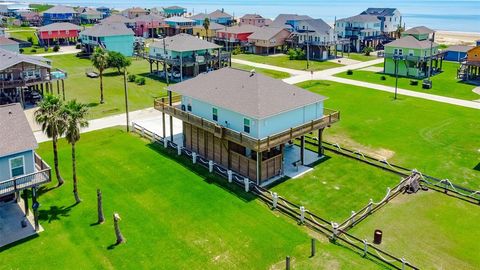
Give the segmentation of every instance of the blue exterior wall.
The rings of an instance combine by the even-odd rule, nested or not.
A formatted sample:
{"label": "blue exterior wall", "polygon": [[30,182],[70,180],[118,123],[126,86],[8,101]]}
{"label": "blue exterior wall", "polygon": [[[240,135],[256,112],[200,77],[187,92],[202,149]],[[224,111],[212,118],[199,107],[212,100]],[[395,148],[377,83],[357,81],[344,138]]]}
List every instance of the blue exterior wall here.
{"label": "blue exterior wall", "polygon": [[461,62],[462,60],[462,59],[466,58],[467,54],[464,52],[451,51],[447,51],[445,55],[444,61],[445,60],[450,61]]}
{"label": "blue exterior wall", "polygon": [[68,13],[61,13],[57,14],[53,13],[44,13],[43,16],[43,24],[46,25],[56,22],[69,22],[74,20],[76,15],[78,14]]}
{"label": "blue exterior wall", "polygon": [[0,181],[4,181],[10,179],[11,179],[11,172],[10,168],[9,159],[21,156],[25,157],[24,158],[24,166],[25,174],[33,173],[35,171],[34,158],[34,152],[33,150],[29,150],[27,151],[11,155],[0,157]]}
{"label": "blue exterior wall", "polygon": [[133,56],[134,47],[134,34],[130,35],[109,36],[103,37],[91,37],[83,35],[80,36],[82,44],[88,44],[93,46],[97,46],[99,41],[105,45],[107,51],[115,51],[121,53],[126,56]]}
{"label": "blue exterior wall", "polygon": [[236,131],[244,133],[244,118],[250,119],[251,123],[249,136],[256,138],[263,138],[275,134],[311,121],[320,118],[323,114],[323,102],[314,103],[294,110],[289,111],[263,119],[252,119],[252,118],[224,108],[212,106],[211,104],[193,98],[182,96],[182,103],[187,109],[187,105],[190,104],[192,108],[191,113],[208,120],[213,121],[212,108],[214,107],[218,109],[218,124],[227,127]]}

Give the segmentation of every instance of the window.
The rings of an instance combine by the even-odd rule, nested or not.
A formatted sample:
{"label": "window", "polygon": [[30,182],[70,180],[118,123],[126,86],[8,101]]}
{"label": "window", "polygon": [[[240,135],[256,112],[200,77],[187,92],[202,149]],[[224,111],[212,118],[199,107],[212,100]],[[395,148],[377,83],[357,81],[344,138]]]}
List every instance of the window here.
{"label": "window", "polygon": [[13,177],[19,176],[24,174],[24,157],[22,156],[18,157],[16,157],[9,160],[10,163],[11,175]]}
{"label": "window", "polygon": [[218,121],[218,109],[216,108],[212,108],[212,117],[214,121]]}
{"label": "window", "polygon": [[414,50],[409,50],[409,54],[407,55],[411,56],[414,56]]}
{"label": "window", "polygon": [[192,111],[192,107],[191,104],[188,104],[187,106],[187,110],[191,112]]}
{"label": "window", "polygon": [[250,127],[251,123],[250,119],[244,118],[244,132],[249,133],[250,133]]}
{"label": "window", "polygon": [[403,49],[394,49],[394,55],[402,56],[403,54]]}

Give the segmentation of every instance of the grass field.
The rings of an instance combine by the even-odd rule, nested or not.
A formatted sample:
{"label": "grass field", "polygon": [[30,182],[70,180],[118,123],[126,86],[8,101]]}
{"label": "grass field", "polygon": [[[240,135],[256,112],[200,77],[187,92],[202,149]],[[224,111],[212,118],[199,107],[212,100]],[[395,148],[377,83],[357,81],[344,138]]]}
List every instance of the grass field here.
{"label": "grass field", "polygon": [[[241,54],[239,55],[233,55],[234,58],[253,62],[288,68],[299,70],[306,70],[306,66],[307,62],[306,60],[290,60],[287,55],[277,56],[265,56],[250,54]],[[318,61],[310,61],[310,66],[308,70],[318,71],[338,67],[343,66],[339,64],[326,61],[322,62]]]}
{"label": "grass field", "polygon": [[[35,34],[36,31],[33,29],[29,28],[25,29],[23,28],[19,28],[17,29],[13,29],[12,28],[13,32],[8,32],[8,35],[13,38],[19,39],[24,41],[28,41],[29,37],[33,39],[33,45],[38,45],[38,39],[36,35]],[[31,48],[27,48],[25,49],[29,49]]]}
{"label": "grass field", "polygon": [[377,59],[377,57],[373,55],[367,56],[365,54],[361,53],[351,53],[348,55],[349,54],[344,54],[345,57],[353,60],[362,61],[362,62],[369,61]]}
{"label": "grass field", "polygon": [[[67,180],[65,186],[51,190],[40,196],[40,219],[45,231],[38,237],[0,251],[2,260],[1,269],[73,269],[137,269],[147,268],[182,269],[284,269],[284,259],[286,255],[292,256],[294,269],[381,269],[380,265],[363,258],[345,247],[333,245],[324,240],[317,243],[317,257],[309,258],[310,236],[305,228],[277,213],[271,211],[268,207],[226,180],[210,176],[203,170],[193,170],[186,159],[174,160],[175,154],[169,155],[137,137],[115,128],[84,134],[77,148],[77,156],[80,195],[84,202],[75,206],[71,190],[70,147],[62,140],[59,146],[60,164],[63,175]],[[120,246],[114,246],[114,234],[111,215],[117,210],[122,219],[120,225],[127,242]],[[107,219],[104,225],[96,225],[96,188],[102,189],[104,209]],[[43,143],[38,152],[52,165],[51,143]]]}
{"label": "grass field", "polygon": [[[464,83],[456,78],[457,74],[458,63],[450,62],[443,62],[443,72],[432,77],[433,87],[428,90],[422,89],[422,84],[420,79],[417,86],[409,85],[412,79],[403,77],[398,79],[398,87],[404,89],[427,93],[451,97],[469,100],[473,100],[480,99],[480,96],[472,91],[476,86],[474,85]],[[395,86],[395,76],[366,71],[357,71],[353,71],[353,75],[347,75],[346,72],[335,76],[345,78],[390,86]],[[386,77],[386,80],[381,80],[382,75]],[[380,67],[384,67],[382,63]]]}
{"label": "grass field", "polygon": [[309,90],[329,97],[326,101],[326,107],[340,110],[342,117],[340,122],[334,125],[324,133],[327,141],[357,149],[378,157],[385,157],[391,162],[411,168],[415,168],[427,174],[441,178],[447,178],[460,185],[464,185],[476,189],[480,189],[480,158],[479,153],[480,147],[478,121],[479,111],[462,107],[409,97],[400,96],[398,100],[393,100],[393,94],[370,89],[330,82],[315,81],[300,84],[300,86]]}
{"label": "grass field", "polygon": [[[92,79],[85,76],[85,70],[92,67],[90,59],[82,59],[78,58],[74,55],[61,55],[48,57],[53,61],[53,66],[61,69],[67,71],[68,77],[65,81],[66,99],[76,99],[84,103],[89,104],[91,108],[89,118],[97,118],[120,113],[125,112],[123,76],[118,74],[116,70],[110,69],[105,72],[104,79],[104,88],[105,104],[99,104],[100,98],[100,93],[99,78]],[[129,102],[131,111],[153,106],[153,101],[155,97],[166,95],[165,84],[156,78],[149,75],[149,65],[147,61],[140,59],[136,60],[132,58],[132,64],[129,68],[129,73],[146,78],[146,85],[139,86],[134,83],[128,83],[129,95]]]}
{"label": "grass field", "polygon": [[433,191],[418,193],[414,195],[401,195],[393,200],[378,212],[368,218],[355,228],[350,231],[358,236],[371,242],[373,241],[373,231],[380,228],[383,232],[383,242],[379,247],[390,251],[399,256],[403,256],[422,269],[477,269],[480,264],[478,253],[480,249],[480,226],[478,222],[480,218],[480,207]]}
{"label": "grass field", "polygon": [[264,69],[236,63],[232,63],[232,67],[235,68],[244,70],[249,71],[255,69],[256,72],[272,77],[278,79],[282,79],[290,77],[290,75],[289,73],[272,70],[268,69]]}
{"label": "grass field", "polygon": [[312,171],[296,179],[290,179],[272,188],[272,190],[294,202],[304,205],[308,209],[326,219],[340,223],[350,216],[352,210],[356,211],[366,205],[371,198],[376,202],[381,200],[385,196],[387,187],[393,187],[400,181],[400,177],[384,171],[345,157],[326,152],[327,155],[323,162],[316,165]]}

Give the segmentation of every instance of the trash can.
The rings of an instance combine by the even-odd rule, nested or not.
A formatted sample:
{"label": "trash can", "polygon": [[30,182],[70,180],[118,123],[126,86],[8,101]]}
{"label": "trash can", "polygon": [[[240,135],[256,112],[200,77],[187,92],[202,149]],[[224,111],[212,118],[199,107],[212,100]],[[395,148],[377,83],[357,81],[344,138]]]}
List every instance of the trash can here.
{"label": "trash can", "polygon": [[377,229],[376,231],[375,229],[374,235],[374,239],[373,243],[378,245],[381,244],[382,240],[383,233],[382,231]]}

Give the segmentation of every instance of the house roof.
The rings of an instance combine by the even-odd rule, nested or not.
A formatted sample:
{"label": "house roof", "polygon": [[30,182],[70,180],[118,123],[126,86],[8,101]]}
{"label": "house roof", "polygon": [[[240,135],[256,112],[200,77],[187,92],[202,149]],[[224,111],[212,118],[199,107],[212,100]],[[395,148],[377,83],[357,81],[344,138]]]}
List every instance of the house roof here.
{"label": "house roof", "polygon": [[275,19],[270,25],[270,26],[275,27],[282,27],[284,28],[289,27],[286,24],[287,21],[294,20],[303,20],[312,19],[311,17],[306,15],[288,14],[279,14]]}
{"label": "house roof", "polygon": [[134,33],[132,29],[126,27],[125,24],[121,23],[108,24],[102,23],[103,24],[98,24],[86,29],[80,33],[82,35],[98,37],[110,36],[129,35],[134,35]]}
{"label": "house roof", "polygon": [[83,14],[90,15],[102,15],[102,12],[99,11],[95,9],[89,8],[88,8],[84,10],[85,11],[81,13]]}
{"label": "house roof", "polygon": [[226,17],[230,18],[233,16],[221,10],[218,9],[208,14],[209,18],[217,19],[220,18],[228,18]]}
{"label": "house roof", "polygon": [[67,6],[61,5],[57,5],[53,7],[43,12],[43,13],[48,14],[53,14],[70,13],[77,13],[74,9],[74,8]]}
{"label": "house roof", "polygon": [[[387,47],[409,48],[410,49],[427,49],[431,47],[431,42],[428,40],[424,40],[420,41],[415,38],[416,37],[410,36],[405,36],[401,38],[384,45]],[[437,47],[438,45],[439,44],[433,43],[433,47]]]}
{"label": "house roof", "polygon": [[[210,22],[209,29],[210,30],[216,30],[214,31],[218,30],[225,29],[225,26],[214,22]],[[199,25],[196,25],[192,27],[194,28],[204,28],[203,24]]]}
{"label": "house roof", "polygon": [[463,52],[465,53],[474,48],[474,46],[460,45],[452,45],[445,49],[445,51],[458,52]]}
{"label": "house roof", "polygon": [[51,31],[70,30],[82,30],[82,27],[79,26],[71,23],[65,22],[60,22],[58,23],[54,23],[40,27],[38,29],[39,32],[47,31]]}
{"label": "house roof", "polygon": [[166,22],[173,22],[177,23],[190,22],[195,22],[195,21],[188,18],[178,16],[175,16],[165,19]]}
{"label": "house roof", "polygon": [[36,149],[38,146],[37,142],[31,128],[20,104],[16,103],[15,104],[1,105],[0,108],[0,156],[5,156],[24,151]]}
{"label": "house roof", "polygon": [[19,44],[19,43],[6,37],[0,36],[0,46],[3,45],[14,45]]}
{"label": "house roof", "polygon": [[311,26],[311,29],[308,30],[313,30],[319,33],[327,33],[333,28],[321,19],[310,19],[309,20],[305,20],[301,21],[304,22]]}
{"label": "house roof", "polygon": [[170,7],[165,7],[162,9],[167,10],[172,10],[185,9],[184,7],[176,6],[168,6]]}
{"label": "house roof", "polygon": [[194,98],[222,108],[224,108],[257,119],[261,119],[302,107],[311,104],[325,100],[326,98],[285,82],[260,74],[231,68],[223,68],[212,72],[201,74],[192,79],[170,86],[169,90],[176,92],[182,95]]}
{"label": "house roof", "polygon": [[15,65],[23,62],[48,68],[52,67],[46,62],[51,61],[42,57],[35,56],[31,55],[26,55],[20,54],[6,50],[2,49],[0,49],[0,71]]}
{"label": "house roof", "polygon": [[261,15],[257,14],[245,14],[245,15],[240,18],[242,19],[264,19]]}
{"label": "house roof", "polygon": [[418,26],[409,29],[404,32],[404,34],[412,34],[416,35],[423,34],[430,34],[435,32],[435,31],[427,27],[423,26]]}
{"label": "house roof", "polygon": [[270,40],[282,31],[288,31],[284,28],[274,27],[261,27],[250,35],[248,38],[250,39],[263,40]]}
{"label": "house roof", "polygon": [[380,22],[380,20],[377,16],[373,15],[361,14],[359,15],[358,15],[346,18],[340,19],[339,18],[338,22],[376,22]]}
{"label": "house roof", "polygon": [[235,34],[248,33],[252,33],[259,30],[260,28],[260,27],[248,24],[241,24],[229,27],[228,27],[225,29],[220,30],[217,32],[222,32],[226,33]]}
{"label": "house roof", "polygon": [[366,14],[380,16],[393,16],[396,10],[398,9],[394,8],[368,8],[368,9],[362,12],[361,14]]}
{"label": "house roof", "polygon": [[[221,48],[221,46],[204,40],[188,34],[183,33],[177,35],[165,38],[165,48],[168,50],[179,52],[196,51],[200,50],[213,49]],[[163,48],[163,39],[159,39],[161,40],[156,42],[150,45],[150,48],[154,47],[157,48]]]}
{"label": "house roof", "polygon": [[124,16],[116,14],[114,14],[104,19],[100,20],[100,23],[125,23],[125,24],[129,23],[133,23],[135,21]]}
{"label": "house roof", "polygon": [[190,17],[187,18],[194,20],[203,20],[208,17],[210,17],[207,14],[203,13],[199,13],[194,15]]}
{"label": "house roof", "polygon": [[158,21],[164,21],[165,17],[159,15],[153,14],[146,14],[142,15],[133,19],[136,22],[141,22]]}

